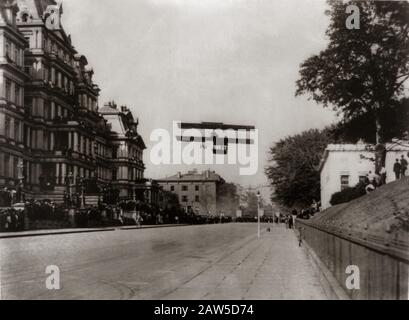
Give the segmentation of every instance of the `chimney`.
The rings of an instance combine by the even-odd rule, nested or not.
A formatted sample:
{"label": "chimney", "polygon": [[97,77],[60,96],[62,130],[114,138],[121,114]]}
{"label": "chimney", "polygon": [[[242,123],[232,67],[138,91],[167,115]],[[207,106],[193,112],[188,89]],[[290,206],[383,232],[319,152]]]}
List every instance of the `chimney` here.
{"label": "chimney", "polygon": [[210,172],[211,174],[210,170],[207,170],[205,173],[205,175],[206,179],[210,179]]}
{"label": "chimney", "polygon": [[179,179],[182,177],[181,171],[180,173],[179,171],[177,175]]}
{"label": "chimney", "polygon": [[0,6],[0,23],[7,24],[13,26],[15,26],[16,22],[16,15],[18,11],[17,3],[13,0],[2,0],[2,4]]}

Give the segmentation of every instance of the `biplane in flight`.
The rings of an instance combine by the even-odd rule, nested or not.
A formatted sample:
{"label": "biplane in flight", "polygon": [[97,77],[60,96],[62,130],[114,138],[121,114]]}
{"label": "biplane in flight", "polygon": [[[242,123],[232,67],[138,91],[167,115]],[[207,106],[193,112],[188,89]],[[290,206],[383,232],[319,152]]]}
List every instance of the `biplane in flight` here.
{"label": "biplane in flight", "polygon": [[[235,145],[243,144],[250,145],[254,144],[254,140],[247,135],[256,129],[254,126],[233,125],[214,122],[203,122],[201,123],[180,123],[179,127],[181,130],[198,130],[202,133],[200,136],[184,135],[182,131],[182,135],[177,137],[178,142],[185,142],[190,143],[194,142],[203,144],[204,147],[207,142],[212,142],[213,146],[213,154],[228,155],[228,148],[229,144],[237,144]],[[229,137],[228,134],[221,136],[217,135],[217,131],[222,131],[227,133],[228,131],[236,133],[235,137]],[[244,138],[239,136],[238,132],[246,132],[246,137]],[[211,131],[210,135],[206,134]]]}

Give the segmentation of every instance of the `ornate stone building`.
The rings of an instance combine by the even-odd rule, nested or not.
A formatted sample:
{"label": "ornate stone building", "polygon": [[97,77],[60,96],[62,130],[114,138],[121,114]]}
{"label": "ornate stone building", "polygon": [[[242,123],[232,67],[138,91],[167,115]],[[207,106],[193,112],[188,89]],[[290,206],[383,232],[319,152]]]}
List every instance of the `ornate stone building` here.
{"label": "ornate stone building", "polygon": [[143,162],[143,152],[146,148],[145,144],[142,138],[138,133],[138,128],[139,121],[135,120],[130,110],[125,106],[119,107],[113,102],[105,104],[99,111],[112,129],[110,137],[110,141],[112,145],[112,162],[115,168],[113,174],[112,180],[114,181],[114,185],[120,192],[119,196],[122,198],[134,198],[140,200],[145,196],[139,192],[146,190],[145,185],[144,174],[145,166]]}
{"label": "ornate stone building", "polygon": [[24,87],[28,77],[24,70],[24,51],[26,47],[26,41],[23,36],[18,30],[16,16],[18,9],[13,1],[2,1],[0,8],[0,186],[4,185],[17,186],[22,175],[17,168],[22,168],[22,163],[28,159],[25,146],[24,131],[24,127],[26,116],[26,109],[24,105]]}
{"label": "ornate stone building", "polygon": [[78,53],[72,44],[70,36],[66,34],[61,24],[62,5],[53,0],[2,0],[0,4],[0,187],[10,187],[23,190],[26,198],[45,199],[61,202],[71,186],[81,186],[82,192],[95,191],[110,183],[119,189],[121,198],[130,198],[136,196],[135,190],[143,184],[144,166],[142,156],[145,145],[137,130],[138,123],[127,108],[117,109],[112,105],[107,105],[99,110],[98,105],[99,87],[93,81],[93,69],[89,65],[86,57]]}

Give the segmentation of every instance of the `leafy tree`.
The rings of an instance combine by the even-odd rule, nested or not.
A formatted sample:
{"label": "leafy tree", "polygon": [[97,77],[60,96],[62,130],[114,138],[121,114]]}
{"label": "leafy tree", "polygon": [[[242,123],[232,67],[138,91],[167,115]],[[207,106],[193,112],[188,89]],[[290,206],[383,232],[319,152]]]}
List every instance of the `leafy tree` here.
{"label": "leafy tree", "polygon": [[336,205],[344,203],[347,203],[353,200],[361,197],[366,194],[366,189],[365,191],[366,184],[362,182],[360,182],[354,187],[350,187],[343,190],[332,195],[330,202],[331,205]]}
{"label": "leafy tree", "polygon": [[228,215],[234,215],[239,205],[239,198],[238,194],[237,187],[235,184],[231,183],[224,183],[219,186],[217,192],[217,207],[218,211],[221,211]]}
{"label": "leafy tree", "polygon": [[[355,143],[361,139],[369,143],[375,143],[376,141],[373,133],[376,130],[375,121],[373,114],[365,114],[348,122],[346,121],[342,121],[332,128],[332,132],[337,139],[349,143]],[[396,106],[388,110],[384,110],[381,112],[382,134],[388,142],[394,138],[405,138],[405,133],[409,132],[409,99],[405,98],[400,101]]]}
{"label": "leafy tree", "polygon": [[[393,114],[394,110],[405,95],[405,84],[409,78],[409,3],[405,1],[346,1],[328,0],[330,8],[326,13],[331,21],[326,33],[329,39],[329,43],[326,49],[308,59],[301,65],[300,74],[301,78],[297,82],[297,88],[296,95],[309,94],[311,98],[325,107],[332,106],[343,118],[345,123],[352,123],[358,119],[374,122],[366,129],[373,130],[374,140],[382,147],[393,124],[381,120],[385,114]],[[346,11],[348,5],[354,5],[359,8],[360,25],[359,29],[347,29],[346,22],[350,14]],[[384,148],[378,148],[378,159]],[[377,168],[379,170],[380,164],[377,159]]]}
{"label": "leafy tree", "polygon": [[319,166],[324,151],[328,144],[334,141],[329,129],[321,130],[313,129],[299,134],[282,139],[272,147],[270,149],[270,164],[266,169],[266,174],[272,187],[275,191],[273,202],[277,201],[287,206],[303,206],[310,205],[312,201],[320,199],[320,181]]}
{"label": "leafy tree", "polygon": [[179,200],[177,194],[173,193],[169,191],[164,190],[161,192],[161,196],[162,208],[165,209],[177,211],[180,210],[180,205]]}
{"label": "leafy tree", "polygon": [[244,200],[246,205],[246,206],[243,211],[244,211],[244,215],[247,216],[257,217],[258,209],[258,198],[256,193],[248,190],[248,192],[247,190],[243,196],[242,194],[242,200]]}

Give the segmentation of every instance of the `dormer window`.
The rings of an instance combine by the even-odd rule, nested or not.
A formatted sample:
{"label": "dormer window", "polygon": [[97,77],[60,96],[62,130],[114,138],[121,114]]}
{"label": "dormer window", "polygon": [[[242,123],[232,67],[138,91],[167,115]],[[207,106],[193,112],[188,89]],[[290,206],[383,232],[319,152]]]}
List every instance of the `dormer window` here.
{"label": "dormer window", "polygon": [[27,22],[28,22],[29,17],[28,13],[23,13],[21,17],[22,22],[26,23]]}

